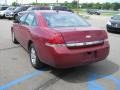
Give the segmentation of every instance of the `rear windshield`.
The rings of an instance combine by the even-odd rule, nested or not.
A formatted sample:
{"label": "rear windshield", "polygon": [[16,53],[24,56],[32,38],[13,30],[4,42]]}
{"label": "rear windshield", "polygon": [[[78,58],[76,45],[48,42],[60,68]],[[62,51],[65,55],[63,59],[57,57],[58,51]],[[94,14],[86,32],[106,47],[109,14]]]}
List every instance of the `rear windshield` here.
{"label": "rear windshield", "polygon": [[48,7],[31,7],[27,9],[28,11],[33,10],[50,10],[50,8]]}
{"label": "rear windshield", "polygon": [[52,10],[67,10],[67,7],[63,7],[57,6],[52,8],[54,9]]}
{"label": "rear windshield", "polygon": [[49,27],[86,27],[91,25],[87,22],[81,17],[76,15],[77,14],[69,13],[52,13],[50,14],[44,14],[44,16],[46,20]]}
{"label": "rear windshield", "polygon": [[112,19],[115,20],[120,20],[120,15],[115,15],[117,16],[113,16]]}

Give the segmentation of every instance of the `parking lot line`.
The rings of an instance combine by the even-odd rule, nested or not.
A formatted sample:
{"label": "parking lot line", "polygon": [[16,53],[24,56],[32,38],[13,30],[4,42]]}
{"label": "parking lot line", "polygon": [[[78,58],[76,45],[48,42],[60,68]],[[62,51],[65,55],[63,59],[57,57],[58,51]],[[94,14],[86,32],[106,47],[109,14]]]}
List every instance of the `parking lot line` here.
{"label": "parking lot line", "polygon": [[0,86],[0,90],[5,90],[17,84],[29,79],[36,76],[42,75],[43,71],[34,71],[34,72],[27,74],[23,76],[22,77],[8,83],[2,86]]}
{"label": "parking lot line", "polygon": [[120,80],[111,75],[109,76],[108,76],[104,79],[108,79],[113,81],[117,87],[117,89],[115,90],[120,90]]}
{"label": "parking lot line", "polygon": [[105,90],[104,87],[103,87],[99,84],[96,82],[96,80],[98,76],[97,74],[92,74],[92,76],[91,74],[89,79],[90,81],[88,83],[88,90]]}
{"label": "parking lot line", "polygon": [[0,49],[0,51],[8,50],[18,48],[21,46],[13,46],[15,47],[3,48],[5,49]]}
{"label": "parking lot line", "polygon": [[92,74],[90,77],[90,81],[88,83],[88,90],[105,90],[105,88],[96,82],[96,79],[99,77],[110,80],[112,80],[115,84],[117,88],[116,90],[120,90],[120,80],[115,77],[111,75],[106,76],[106,75]]}

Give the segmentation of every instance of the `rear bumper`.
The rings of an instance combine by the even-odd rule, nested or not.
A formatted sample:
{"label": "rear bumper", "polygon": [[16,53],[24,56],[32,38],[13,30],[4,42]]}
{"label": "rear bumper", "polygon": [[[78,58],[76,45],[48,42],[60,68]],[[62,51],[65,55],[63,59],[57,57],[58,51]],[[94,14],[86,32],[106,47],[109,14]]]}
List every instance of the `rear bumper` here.
{"label": "rear bumper", "polygon": [[66,46],[62,47],[49,47],[48,53],[49,55],[48,54],[47,58],[51,64],[50,65],[54,66],[52,67],[61,68],[68,68],[75,67],[91,63],[103,60],[108,56],[109,52],[109,45],[108,43],[104,43],[104,45],[97,46],[86,48],[72,49],[68,49]]}
{"label": "rear bumper", "polygon": [[110,25],[105,26],[107,27],[107,31],[110,32],[120,32],[120,28],[110,26]]}

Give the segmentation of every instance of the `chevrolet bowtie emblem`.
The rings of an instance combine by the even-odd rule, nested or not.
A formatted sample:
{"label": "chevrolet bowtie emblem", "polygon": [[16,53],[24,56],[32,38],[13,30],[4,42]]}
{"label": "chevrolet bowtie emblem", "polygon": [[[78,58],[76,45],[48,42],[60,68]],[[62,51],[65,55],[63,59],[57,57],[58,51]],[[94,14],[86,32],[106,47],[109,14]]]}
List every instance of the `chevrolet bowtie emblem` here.
{"label": "chevrolet bowtie emblem", "polygon": [[92,36],[91,35],[87,35],[86,38],[91,38]]}

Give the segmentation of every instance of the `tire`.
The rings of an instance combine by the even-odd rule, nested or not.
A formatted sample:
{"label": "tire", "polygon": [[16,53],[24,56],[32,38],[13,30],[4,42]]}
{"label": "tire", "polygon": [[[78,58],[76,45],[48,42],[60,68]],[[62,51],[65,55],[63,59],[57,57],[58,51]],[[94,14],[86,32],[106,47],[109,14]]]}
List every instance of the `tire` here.
{"label": "tire", "polygon": [[31,44],[29,48],[30,61],[32,65],[35,69],[39,69],[43,67],[44,67],[44,65],[39,59],[36,52],[35,48],[33,44]]}
{"label": "tire", "polygon": [[5,19],[5,13],[2,18]]}
{"label": "tire", "polygon": [[15,34],[16,33],[12,32],[12,41],[14,44],[18,44],[19,42],[16,40],[15,35]]}
{"label": "tire", "polygon": [[8,18],[8,20],[12,20],[12,18]]}
{"label": "tire", "polygon": [[0,17],[2,19],[6,18],[5,17],[5,15],[1,16]]}

